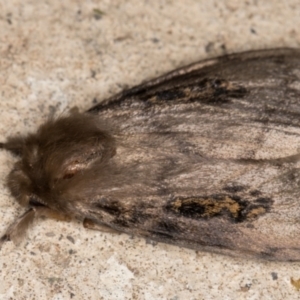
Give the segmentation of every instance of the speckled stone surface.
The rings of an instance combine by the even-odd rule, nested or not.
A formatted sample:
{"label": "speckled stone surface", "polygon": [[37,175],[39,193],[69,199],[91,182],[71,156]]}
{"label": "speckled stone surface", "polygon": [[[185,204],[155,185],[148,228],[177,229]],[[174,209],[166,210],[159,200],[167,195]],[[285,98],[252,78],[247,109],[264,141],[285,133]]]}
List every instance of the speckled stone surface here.
{"label": "speckled stone surface", "polygon": [[[50,1],[16,0],[4,1],[0,0],[0,130],[1,140],[15,133],[26,133],[34,130],[51,114],[59,115],[76,106],[84,110],[113,93],[180,66],[208,57],[245,50],[279,47],[300,47],[300,4],[299,0],[275,1],[201,1],[197,0],[175,1],[140,1],[136,0],[96,1],[54,0]],[[300,263],[277,263],[233,258],[190,250],[163,244],[151,244],[142,239],[132,238],[123,234],[119,235],[86,230],[77,222],[66,223],[50,220],[39,220],[30,232],[25,242],[18,247],[8,241],[0,251],[0,299],[56,299],[170,299],[300,299],[300,294],[290,282],[291,278],[300,279]],[[5,179],[15,160],[8,152],[0,151],[0,232],[4,232],[13,219],[23,211],[10,195],[4,184]]]}

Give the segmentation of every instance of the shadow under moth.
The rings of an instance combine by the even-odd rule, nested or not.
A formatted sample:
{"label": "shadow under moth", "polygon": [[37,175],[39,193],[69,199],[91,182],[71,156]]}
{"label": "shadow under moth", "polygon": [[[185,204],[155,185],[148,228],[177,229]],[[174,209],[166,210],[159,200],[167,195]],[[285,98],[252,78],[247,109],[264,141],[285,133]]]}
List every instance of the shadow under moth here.
{"label": "shadow under moth", "polygon": [[19,157],[7,179],[7,185],[15,199],[28,210],[9,227],[1,240],[2,245],[6,240],[19,241],[36,216],[47,216],[59,219],[81,219],[86,227],[102,230],[108,226],[111,230],[196,249],[228,254],[289,261],[300,260],[300,148],[300,49],[275,49],[229,55],[196,63],[169,73],[122,92],[100,103],[85,113],[71,112],[66,116],[50,119],[34,133],[26,136],[10,137],[0,146]]}

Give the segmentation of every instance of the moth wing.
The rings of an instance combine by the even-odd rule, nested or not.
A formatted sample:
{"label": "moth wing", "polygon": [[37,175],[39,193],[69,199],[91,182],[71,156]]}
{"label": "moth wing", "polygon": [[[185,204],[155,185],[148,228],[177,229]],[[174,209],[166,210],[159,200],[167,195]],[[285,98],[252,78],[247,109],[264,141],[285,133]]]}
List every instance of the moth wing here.
{"label": "moth wing", "polygon": [[[300,50],[291,48],[279,48],[281,49],[260,50],[222,56],[197,62],[170,72],[139,85],[123,91],[101,102],[89,110],[91,112],[98,112],[112,106],[121,104],[132,98],[142,98],[146,95],[154,94],[158,91],[162,91],[176,87],[184,86],[190,83],[196,83],[206,78],[213,78],[224,77],[235,82],[255,82],[260,84],[255,88],[266,86],[267,82],[265,82],[266,78],[271,78],[269,83],[275,87],[274,93],[280,88],[274,80],[288,78],[289,81],[299,77],[299,62]],[[256,99],[252,96],[253,102]]]}
{"label": "moth wing", "polygon": [[238,252],[253,254],[270,259],[300,260],[300,245],[297,239],[299,228],[299,184],[300,100],[300,50],[284,49],[239,54],[197,63],[170,73],[124,92],[100,104],[90,111],[97,113],[103,122],[107,122],[116,135],[117,153],[107,167],[107,175],[115,168],[114,176],[106,176],[105,185],[99,185],[98,195],[92,211],[94,218],[119,230],[190,247],[204,249],[213,247],[218,252]]}

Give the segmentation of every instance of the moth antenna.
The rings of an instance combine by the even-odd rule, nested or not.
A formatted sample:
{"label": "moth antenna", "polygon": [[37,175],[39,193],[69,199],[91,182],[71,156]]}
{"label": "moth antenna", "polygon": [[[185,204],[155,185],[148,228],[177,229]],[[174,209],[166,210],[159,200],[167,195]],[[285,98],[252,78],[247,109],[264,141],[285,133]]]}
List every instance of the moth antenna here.
{"label": "moth antenna", "polygon": [[0,242],[0,247],[1,249],[2,244],[7,241],[12,241],[16,244],[19,244],[24,236],[25,236],[28,229],[33,222],[36,213],[35,209],[31,208],[18,218],[10,225],[5,234],[1,237]]}
{"label": "moth antenna", "polygon": [[0,149],[2,149],[10,151],[10,150],[7,143],[2,143],[1,141],[0,145]]}
{"label": "moth antenna", "polygon": [[4,143],[0,143],[0,149],[3,149],[9,151],[13,154],[19,156],[23,155],[22,154],[22,152],[24,141],[24,137],[22,136],[18,136],[16,137],[15,137],[8,139],[8,141]]}

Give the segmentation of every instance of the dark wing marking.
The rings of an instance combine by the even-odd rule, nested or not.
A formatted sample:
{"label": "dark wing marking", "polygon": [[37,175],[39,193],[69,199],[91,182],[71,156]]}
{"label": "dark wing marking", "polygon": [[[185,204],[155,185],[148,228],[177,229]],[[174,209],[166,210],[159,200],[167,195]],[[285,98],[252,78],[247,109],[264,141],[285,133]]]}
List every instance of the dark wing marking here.
{"label": "dark wing marking", "polygon": [[[117,154],[113,159],[115,164],[124,168],[119,174],[128,174],[128,180],[117,174],[110,182],[105,181],[107,192],[98,190],[100,196],[95,202],[95,208],[90,211],[96,220],[101,220],[122,231],[148,236],[156,239],[198,248],[215,247],[226,253],[229,249],[252,253],[271,259],[300,260],[300,245],[297,238],[300,227],[299,223],[300,175],[299,162],[300,126],[300,51],[292,49],[277,49],[231,55],[190,65],[128,90],[97,105],[89,111],[95,113],[115,131],[118,145]],[[118,184],[118,190],[112,190]]]}

